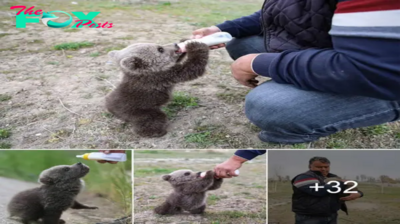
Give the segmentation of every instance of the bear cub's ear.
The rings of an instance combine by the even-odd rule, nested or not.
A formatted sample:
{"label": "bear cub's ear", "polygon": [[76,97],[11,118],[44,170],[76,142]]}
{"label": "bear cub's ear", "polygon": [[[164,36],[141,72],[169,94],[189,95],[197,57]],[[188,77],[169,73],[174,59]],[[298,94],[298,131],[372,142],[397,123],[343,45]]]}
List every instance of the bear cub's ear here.
{"label": "bear cub's ear", "polygon": [[47,185],[52,185],[54,182],[52,178],[44,176],[45,177],[40,177],[39,180],[40,183]]}
{"label": "bear cub's ear", "polygon": [[138,57],[129,57],[131,58],[126,58],[122,59],[120,63],[122,67],[126,69],[131,71],[137,69],[143,69],[147,67],[148,67],[146,62],[142,59]]}
{"label": "bear cub's ear", "polygon": [[169,175],[163,175],[162,178],[163,180],[167,181],[172,177]]}

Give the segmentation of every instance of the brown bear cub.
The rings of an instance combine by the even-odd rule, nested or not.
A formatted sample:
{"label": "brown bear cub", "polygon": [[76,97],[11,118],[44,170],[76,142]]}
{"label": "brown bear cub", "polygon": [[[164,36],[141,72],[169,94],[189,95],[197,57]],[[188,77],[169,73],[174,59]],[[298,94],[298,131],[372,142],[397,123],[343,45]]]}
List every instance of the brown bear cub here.
{"label": "brown bear cub", "polygon": [[173,192],[169,195],[164,203],[154,209],[154,213],[162,215],[171,214],[175,214],[184,211],[188,211],[193,214],[200,214],[204,212],[206,207],[206,192],[210,190],[216,190],[222,185],[223,179],[214,179],[215,173],[212,171],[207,171],[204,177],[201,177],[201,172],[196,173],[190,170],[178,170],[173,172],[168,175],[163,175],[162,179],[169,182],[173,188]]}
{"label": "brown bear cub", "polygon": [[81,204],[75,200],[76,197],[83,188],[83,182],[80,178],[84,177],[89,171],[89,167],[81,163],[78,163],[70,166],[66,165],[55,166],[43,171],[39,177],[39,181],[42,185],[36,188],[23,191],[15,195],[9,203],[8,208],[11,217],[19,217],[24,224],[28,224],[33,221],[37,221],[41,219],[43,224],[62,224],[66,222],[60,218],[63,212],[69,208],[76,209],[97,209],[97,207],[91,207]]}
{"label": "brown bear cub", "polygon": [[161,137],[167,133],[167,125],[168,121],[167,116],[160,108],[170,101],[174,85],[178,83],[193,80],[201,76],[205,73],[209,55],[209,48],[205,43],[193,42],[186,45],[186,53],[180,53],[179,48],[177,44],[171,44],[163,46],[149,43],[140,43],[131,45],[122,50],[109,52],[109,56],[120,68],[123,74],[122,80],[115,90],[106,96],[106,107],[108,111],[121,120],[132,123],[137,134],[143,137]]}

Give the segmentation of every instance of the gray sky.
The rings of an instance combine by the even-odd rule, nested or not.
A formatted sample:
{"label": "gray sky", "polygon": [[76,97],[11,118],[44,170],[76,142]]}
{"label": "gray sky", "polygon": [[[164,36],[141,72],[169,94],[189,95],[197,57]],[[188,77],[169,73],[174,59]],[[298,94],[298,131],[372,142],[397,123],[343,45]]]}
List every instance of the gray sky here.
{"label": "gray sky", "polygon": [[320,156],[327,157],[331,162],[331,172],[342,177],[346,175],[346,178],[355,178],[357,175],[364,174],[368,176],[378,177],[381,175],[387,175],[392,178],[400,178],[400,150],[320,150],[272,150],[268,150],[268,171],[271,178],[274,174],[274,170],[279,169],[279,175],[289,175],[291,178],[298,174],[308,170],[308,163],[309,159],[315,156]]}

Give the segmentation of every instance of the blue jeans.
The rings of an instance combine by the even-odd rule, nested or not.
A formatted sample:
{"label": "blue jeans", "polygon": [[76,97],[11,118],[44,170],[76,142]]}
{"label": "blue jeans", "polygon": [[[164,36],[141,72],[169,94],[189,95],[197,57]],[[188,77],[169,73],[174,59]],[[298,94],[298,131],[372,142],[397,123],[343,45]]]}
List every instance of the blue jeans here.
{"label": "blue jeans", "polygon": [[[249,120],[263,130],[258,135],[261,141],[274,143],[291,144],[310,142],[318,140],[321,137],[327,136],[346,129],[363,127],[376,125],[385,123],[395,121],[400,119],[400,101],[388,101],[372,98],[360,96],[349,96],[311,91],[306,91],[289,84],[279,84],[273,81],[267,81],[255,88],[246,96],[245,109],[245,113]],[[227,44],[226,48],[231,57],[235,60],[244,55],[252,53],[266,53],[263,43],[263,39],[260,35],[232,40]]]}
{"label": "blue jeans", "polygon": [[296,214],[295,217],[295,224],[337,224],[337,219],[338,215],[336,214],[332,214],[331,216],[327,217],[316,217],[312,216],[300,215]]}

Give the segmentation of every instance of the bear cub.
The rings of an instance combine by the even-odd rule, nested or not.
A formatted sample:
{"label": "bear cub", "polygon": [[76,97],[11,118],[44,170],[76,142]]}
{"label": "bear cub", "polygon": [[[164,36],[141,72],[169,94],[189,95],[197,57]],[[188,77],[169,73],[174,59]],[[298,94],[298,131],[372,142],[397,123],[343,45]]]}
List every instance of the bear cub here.
{"label": "bear cub", "polygon": [[206,192],[210,190],[216,190],[222,185],[223,179],[214,179],[215,173],[212,171],[207,171],[204,177],[201,177],[201,172],[194,172],[190,170],[177,170],[167,175],[163,175],[162,179],[169,182],[173,188],[173,192],[167,197],[166,201],[159,206],[154,209],[154,213],[162,215],[171,214],[175,214],[184,211],[188,211],[192,214],[200,214],[204,212],[206,207]]}
{"label": "bear cub", "polygon": [[167,133],[167,116],[160,108],[170,101],[173,88],[175,84],[196,79],[205,73],[209,55],[209,48],[206,44],[198,42],[192,42],[186,45],[186,53],[181,53],[177,44],[160,45],[149,43],[141,43],[133,44],[119,51],[111,51],[108,55],[119,67],[123,75],[122,80],[115,90],[106,96],[106,107],[108,111],[121,120],[132,123],[136,133],[143,137],[161,137]]}
{"label": "bear cub", "polygon": [[83,187],[83,180],[80,180],[90,171],[89,167],[81,163],[79,163],[72,165],[61,165],[52,167],[42,172],[39,177],[39,181],[42,185],[39,187],[23,191],[15,195],[8,204],[8,211],[11,217],[19,217],[24,224],[28,224],[31,222],[41,219],[43,224],[62,224],[66,222],[60,218],[63,212],[69,208],[76,209],[97,209],[97,207],[92,207],[81,204],[75,200],[76,196],[79,194]]}

